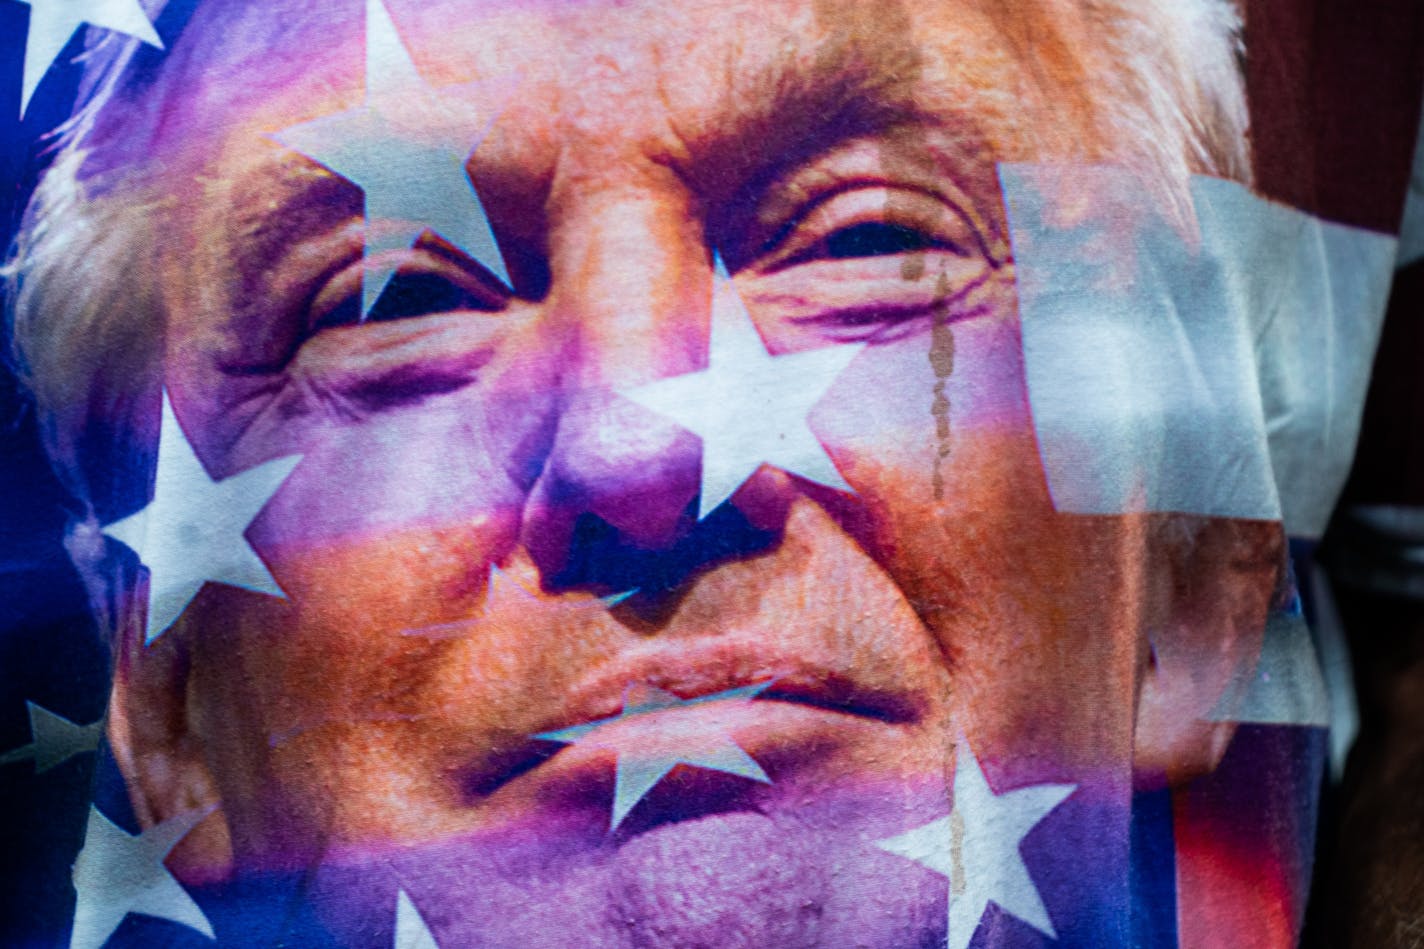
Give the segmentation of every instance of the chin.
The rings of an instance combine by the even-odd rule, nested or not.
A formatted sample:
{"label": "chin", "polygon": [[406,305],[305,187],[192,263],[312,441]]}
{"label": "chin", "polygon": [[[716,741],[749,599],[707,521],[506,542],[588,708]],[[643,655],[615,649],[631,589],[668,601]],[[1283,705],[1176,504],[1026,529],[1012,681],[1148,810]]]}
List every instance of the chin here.
{"label": "chin", "polygon": [[758,788],[758,794],[718,793],[709,780],[699,789],[675,778],[647,797],[617,830],[591,829],[587,813],[543,810],[491,829],[403,847],[354,847],[328,855],[318,872],[301,886],[321,927],[342,947],[389,947],[397,890],[406,891],[440,946],[518,946],[654,949],[661,947],[894,947],[942,946],[946,935],[946,880],[876,848],[875,842],[943,812],[946,799],[942,783],[925,781],[918,793],[901,783],[860,775],[831,794],[806,787]]}

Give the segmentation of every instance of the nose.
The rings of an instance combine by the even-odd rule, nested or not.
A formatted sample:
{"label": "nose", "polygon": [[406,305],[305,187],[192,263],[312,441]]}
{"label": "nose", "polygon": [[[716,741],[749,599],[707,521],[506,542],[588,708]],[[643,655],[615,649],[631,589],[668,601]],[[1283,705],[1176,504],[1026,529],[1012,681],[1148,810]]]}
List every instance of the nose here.
{"label": "nose", "polygon": [[639,588],[645,597],[671,589],[709,563],[764,547],[771,539],[730,505],[700,523],[697,514],[702,445],[699,438],[676,422],[620,394],[658,380],[701,370],[707,361],[713,272],[696,209],[669,187],[606,192],[588,197],[550,233],[551,317],[572,343],[561,374],[565,395],[550,454],[529,499],[521,539],[549,589],[586,588],[600,593]]}

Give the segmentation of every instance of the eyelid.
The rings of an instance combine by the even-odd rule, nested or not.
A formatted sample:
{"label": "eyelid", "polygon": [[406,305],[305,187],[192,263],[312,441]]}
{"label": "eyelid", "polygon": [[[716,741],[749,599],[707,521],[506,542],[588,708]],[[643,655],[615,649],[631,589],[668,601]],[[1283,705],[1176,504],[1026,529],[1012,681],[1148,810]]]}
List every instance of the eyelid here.
{"label": "eyelid", "polygon": [[[511,295],[495,276],[457,251],[447,250],[439,244],[422,240],[408,250],[384,253],[375,260],[396,264],[396,270],[391,279],[422,275],[442,278],[478,304],[468,308],[497,312],[509,303]],[[319,327],[345,304],[360,297],[363,274],[374,280],[375,272],[370,259],[364,259],[358,250],[350,262],[340,267],[314,294],[307,308],[309,329],[313,330]]]}
{"label": "eyelid", "polygon": [[940,195],[921,188],[875,182],[849,182],[814,199],[780,229],[774,238],[767,242],[765,263],[758,269],[770,271],[808,261],[818,245],[840,231],[863,224],[879,223],[921,233],[938,248],[933,246],[919,252],[939,251],[965,257],[982,252],[982,241],[966,215]]}
{"label": "eyelid", "polygon": [[760,271],[769,272],[818,259],[816,248],[838,232],[865,224],[881,224],[923,234],[931,247],[902,252],[940,253],[966,257],[983,253],[983,241],[965,214],[947,199],[922,188],[878,182],[851,182],[817,197],[784,225],[766,245]]}

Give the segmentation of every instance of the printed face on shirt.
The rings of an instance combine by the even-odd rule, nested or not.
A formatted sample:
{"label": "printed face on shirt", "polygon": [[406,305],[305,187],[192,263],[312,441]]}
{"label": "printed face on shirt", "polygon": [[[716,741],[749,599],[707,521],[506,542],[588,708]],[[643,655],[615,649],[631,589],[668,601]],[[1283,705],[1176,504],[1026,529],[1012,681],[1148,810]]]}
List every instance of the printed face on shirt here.
{"label": "printed face on shirt", "polygon": [[[581,932],[589,945],[910,945],[944,939],[944,879],[873,845],[945,816],[966,741],[995,790],[1048,783],[1083,789],[1063,806],[1064,822],[1090,831],[1093,808],[1143,781],[1211,766],[1222,732],[1179,715],[1256,648],[1280,552],[1274,526],[1158,515],[1083,518],[1053,512],[1030,417],[999,162],[1110,161],[1132,149],[1103,131],[1092,28],[1051,6],[956,3],[463,4],[391,2],[389,30],[354,13],[333,26],[283,5],[201,7],[173,55],[164,121],[146,175],[167,195],[158,277],[166,324],[164,384],[187,440],[218,480],[289,455],[302,460],[245,533],[286,598],[210,583],[156,644],[131,650],[118,688],[130,698],[117,741],[140,810],[157,819],[205,799],[221,807],[177,854],[192,878],[311,863],[392,866],[413,892],[457,892],[480,912],[443,923],[453,946],[463,933]],[[1153,658],[1192,640],[1218,664],[1186,685],[1164,685]],[[450,153],[464,158],[472,193],[449,187]],[[168,689],[175,718],[142,712]],[[1058,44],[1015,38],[1034,24]],[[320,125],[368,106],[360,123]]]}

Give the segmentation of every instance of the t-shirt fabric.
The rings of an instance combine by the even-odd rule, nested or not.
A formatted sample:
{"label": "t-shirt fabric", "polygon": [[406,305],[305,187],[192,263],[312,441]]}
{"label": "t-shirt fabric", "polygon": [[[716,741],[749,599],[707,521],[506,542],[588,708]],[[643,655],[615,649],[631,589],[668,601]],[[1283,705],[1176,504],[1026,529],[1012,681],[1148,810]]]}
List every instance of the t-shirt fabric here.
{"label": "t-shirt fabric", "polygon": [[1424,83],[1424,12],[1411,2],[854,3],[485,3],[33,0],[0,8],[0,118],[8,265],[0,692],[0,943],[20,947],[1290,946],[1303,935],[1322,811],[1359,726],[1345,633],[1315,554],[1351,469],[1394,274],[1419,258],[1416,205],[1405,206]]}

